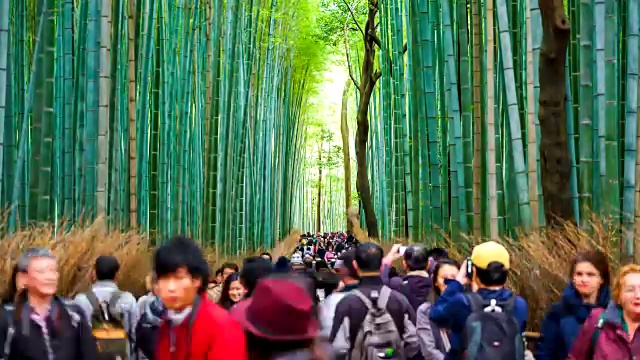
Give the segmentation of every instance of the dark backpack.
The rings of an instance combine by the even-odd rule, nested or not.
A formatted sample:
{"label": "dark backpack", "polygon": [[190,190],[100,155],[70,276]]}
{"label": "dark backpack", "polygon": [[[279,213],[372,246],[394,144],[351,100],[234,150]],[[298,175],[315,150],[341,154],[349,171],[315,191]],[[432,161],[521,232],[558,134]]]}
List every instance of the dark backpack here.
{"label": "dark backpack", "polygon": [[91,317],[92,333],[96,341],[98,352],[98,356],[97,360],[129,360],[130,338],[127,330],[124,325],[123,316],[116,307],[119,300],[124,293],[115,290],[108,301],[100,301],[93,291],[89,291],[86,296],[92,307],[93,311]]}
{"label": "dark backpack", "polygon": [[155,324],[149,320],[149,316],[145,311],[136,325],[135,333],[136,337],[136,349],[143,354],[146,358],[150,360],[154,359],[155,347],[157,343],[158,330],[160,326],[159,324]]}
{"label": "dark backpack", "polygon": [[15,307],[12,305],[3,305],[4,311],[2,315],[7,317],[7,322],[8,326],[7,327],[3,345],[3,351],[1,359],[4,360],[8,359],[10,354],[12,340],[15,333],[14,321],[14,317]]}
{"label": "dark backpack", "polygon": [[505,302],[498,302],[494,300],[484,300],[479,294],[471,292],[464,294],[468,301],[472,311],[466,322],[462,337],[461,358],[467,360],[524,360],[525,346],[520,326],[514,315],[515,295]]}

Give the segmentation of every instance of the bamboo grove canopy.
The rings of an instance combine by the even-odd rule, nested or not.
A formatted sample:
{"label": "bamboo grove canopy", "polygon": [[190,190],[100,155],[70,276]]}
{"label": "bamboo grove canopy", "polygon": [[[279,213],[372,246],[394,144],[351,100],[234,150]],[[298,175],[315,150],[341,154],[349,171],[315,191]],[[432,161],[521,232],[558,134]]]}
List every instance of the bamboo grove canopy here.
{"label": "bamboo grove canopy", "polygon": [[[570,201],[576,221],[587,227],[592,215],[608,219],[625,230],[627,239],[633,239],[634,229],[640,229],[640,180],[638,96],[639,0],[566,0],[564,4],[570,30],[565,75],[555,81],[566,86],[567,98],[562,97],[563,88],[547,83],[547,95],[541,93],[543,51],[542,2],[550,13],[553,0],[383,0],[351,1],[340,1],[347,24],[351,71],[356,83],[361,81],[363,54],[361,27],[366,29],[367,13],[375,6],[376,51],[375,66],[380,73],[369,107],[370,132],[367,153],[369,178],[381,237],[422,238],[441,229],[450,234],[466,233],[482,236],[515,235],[515,229],[529,229],[546,225],[541,182],[541,127],[551,128],[569,150],[570,164],[547,164],[548,173],[564,165],[568,177],[556,179],[570,186]],[[558,107],[566,109],[566,120],[556,113],[541,114],[541,104],[549,103],[554,92],[560,93]],[[356,107],[361,92],[355,89]],[[547,117],[546,124],[540,122],[541,115]]]}
{"label": "bamboo grove canopy", "polygon": [[182,232],[230,254],[270,246],[302,221],[301,212],[291,206],[301,190],[300,166],[304,139],[304,105],[312,87],[318,54],[310,44],[309,0],[81,0],[1,0],[0,9],[0,203],[10,210],[8,222],[9,231],[33,222],[88,219],[106,214],[114,226],[125,229],[137,227],[160,238]]}

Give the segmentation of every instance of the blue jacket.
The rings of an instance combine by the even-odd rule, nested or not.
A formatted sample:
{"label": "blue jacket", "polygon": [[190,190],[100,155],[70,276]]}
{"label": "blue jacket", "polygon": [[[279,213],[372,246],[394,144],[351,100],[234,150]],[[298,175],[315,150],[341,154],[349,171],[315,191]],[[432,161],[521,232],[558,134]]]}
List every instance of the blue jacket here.
{"label": "blue jacket", "polygon": [[597,299],[596,304],[592,304],[584,303],[581,297],[571,282],[564,290],[563,295],[559,302],[553,304],[544,319],[541,327],[542,339],[537,345],[535,355],[536,360],[565,360],[582,325],[595,307],[606,308],[610,298],[610,291],[608,287],[603,287],[600,292]]}
{"label": "blue jacket", "polygon": [[[463,294],[465,288],[456,280],[446,280],[447,288],[443,293],[435,302],[430,313],[430,320],[439,327],[449,329],[451,332],[450,336],[451,348],[445,359],[450,360],[459,358],[461,349],[461,340],[468,316],[471,314],[471,308],[466,298]],[[479,289],[477,292],[483,299],[488,300],[494,299],[498,301],[505,301],[515,295],[508,289],[491,290],[487,289]],[[528,306],[525,300],[518,296],[515,301],[514,314],[523,331],[526,329],[526,321],[528,317]]]}

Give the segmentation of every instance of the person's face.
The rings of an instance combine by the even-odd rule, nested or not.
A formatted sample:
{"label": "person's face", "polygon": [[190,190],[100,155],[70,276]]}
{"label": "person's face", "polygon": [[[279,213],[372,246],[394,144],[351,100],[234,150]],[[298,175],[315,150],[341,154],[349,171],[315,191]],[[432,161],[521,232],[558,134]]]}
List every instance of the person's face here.
{"label": "person's face", "polygon": [[640,273],[630,273],[625,276],[622,280],[620,297],[619,301],[622,308],[624,312],[630,315],[636,316],[640,315]]}
{"label": "person's face", "polygon": [[156,285],[157,294],[168,309],[178,311],[180,311],[193,304],[196,296],[201,285],[201,279],[194,278],[184,267],[178,269],[175,273],[169,274],[157,279],[157,287]]}
{"label": "person's face", "polygon": [[598,292],[603,282],[603,280],[598,270],[589,262],[580,262],[576,264],[572,279],[575,287],[579,294],[583,297],[589,297]]}
{"label": "person's face", "polygon": [[244,287],[238,279],[237,281],[235,281],[231,282],[229,290],[229,296],[232,301],[237,302],[241,300],[244,295],[245,295],[246,291]]}
{"label": "person's face", "polygon": [[441,292],[441,293],[445,291],[446,287],[445,280],[451,279],[455,279],[459,271],[459,269],[452,265],[447,264],[440,267],[436,276],[436,285]]}
{"label": "person's face", "polygon": [[221,284],[224,281],[222,273],[220,273],[216,275],[216,279],[215,280],[217,284]]}
{"label": "person's face", "polygon": [[57,290],[57,285],[59,276],[57,264],[57,259],[46,257],[38,257],[32,259],[27,268],[27,272],[21,276],[17,277],[16,283],[18,283],[18,279],[22,279],[23,285],[32,293],[42,296],[51,296],[56,294]]}
{"label": "person's face", "polygon": [[265,255],[261,255],[262,258],[271,262],[272,260],[268,255],[264,254]]}
{"label": "person's face", "polygon": [[223,276],[223,281],[231,274],[235,272],[235,270],[230,268],[225,268],[224,270],[223,268],[222,278]]}

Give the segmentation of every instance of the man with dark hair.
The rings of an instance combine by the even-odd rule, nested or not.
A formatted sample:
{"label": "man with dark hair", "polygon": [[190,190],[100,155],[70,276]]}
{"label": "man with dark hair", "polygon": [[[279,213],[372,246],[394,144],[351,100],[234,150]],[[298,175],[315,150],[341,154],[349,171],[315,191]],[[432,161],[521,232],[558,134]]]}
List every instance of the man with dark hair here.
{"label": "man with dark hair", "polygon": [[221,295],[222,288],[225,280],[231,274],[239,271],[239,268],[237,264],[232,262],[225,262],[219,270],[221,273],[221,281],[214,285],[213,286],[209,285],[208,287],[207,294],[213,302],[217,303]]}
{"label": "man with dark hair", "polygon": [[390,289],[384,285],[380,276],[380,270],[383,258],[383,249],[375,243],[365,243],[357,246],[354,253],[354,259],[352,263],[359,275],[359,281],[357,289],[351,291],[337,304],[333,323],[329,337],[336,351],[348,354],[347,358],[351,358],[353,350],[361,353],[363,344],[357,344],[356,342],[370,310],[369,305],[376,304],[382,307],[391,318],[397,332],[393,336],[402,343],[403,349],[392,348],[388,350],[395,352],[401,352],[407,359],[419,356],[419,345],[415,325],[415,312],[405,297],[396,291]]}
{"label": "man with dark hair", "polygon": [[157,293],[167,309],[166,319],[158,329],[155,355],[154,360],[187,359],[195,358],[204,359],[226,359],[243,360],[247,358],[245,334],[239,324],[221,307],[210,301],[205,294],[209,275],[209,267],[199,247],[193,240],[177,236],[156,250],[154,256],[154,271],[157,277],[156,287]]}
{"label": "man with dark hair", "polygon": [[[451,333],[450,338],[451,348],[445,359],[458,359],[465,350],[465,346],[462,342],[462,335],[467,324],[467,320],[472,313],[472,300],[479,296],[483,302],[491,302],[499,304],[508,302],[512,300],[512,309],[503,309],[499,312],[512,310],[513,316],[520,327],[519,332],[524,332],[528,315],[528,307],[526,301],[509,290],[504,288],[507,279],[510,266],[510,256],[506,248],[496,242],[490,241],[474,246],[471,257],[463,264],[455,280],[445,280],[447,288],[436,301],[431,309],[430,318],[438,327],[449,329]],[[464,286],[470,282],[475,294],[464,294]]]}
{"label": "man with dark hair", "polygon": [[[99,256],[96,261],[92,275],[93,283],[88,292],[79,294],[75,297],[74,302],[83,309],[87,319],[94,330],[106,325],[124,330],[128,336],[122,339],[122,344],[127,346],[129,354],[133,353],[134,346],[135,332],[136,324],[139,318],[139,311],[135,297],[129,292],[121,291],[116,282],[116,277],[120,269],[120,265],[116,257],[112,256]],[[109,320],[117,320],[116,322]]]}
{"label": "man with dark hair", "polygon": [[246,290],[245,298],[250,298],[259,280],[269,275],[273,272],[273,267],[270,261],[258,256],[253,256],[245,259],[243,263],[242,270],[240,273],[240,280]]}
{"label": "man with dark hair", "polygon": [[269,261],[270,262],[272,262],[273,261],[272,256],[269,252],[263,252],[260,256],[265,259]]}
{"label": "man with dark hair", "polygon": [[437,261],[444,258],[448,258],[449,256],[448,251],[445,249],[437,247],[435,247],[430,249],[427,253],[427,257],[432,259],[435,261]]}
{"label": "man with dark hair", "polygon": [[[381,276],[384,282],[391,288],[405,295],[414,310],[417,311],[418,307],[428,300],[432,286],[432,282],[427,271],[429,260],[427,249],[421,245],[414,245],[408,246],[402,255],[399,252],[401,245],[396,243],[392,248],[383,261],[382,271]],[[406,273],[405,277],[390,277],[391,263],[401,256],[403,257],[403,266]]]}

